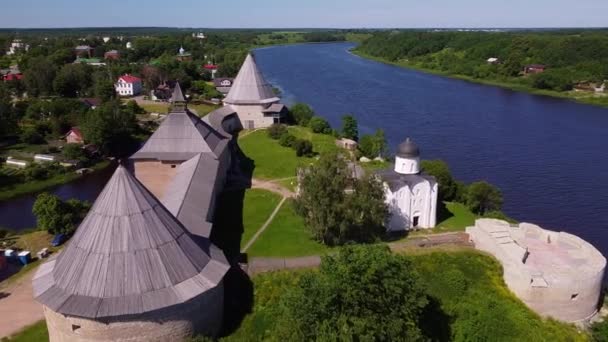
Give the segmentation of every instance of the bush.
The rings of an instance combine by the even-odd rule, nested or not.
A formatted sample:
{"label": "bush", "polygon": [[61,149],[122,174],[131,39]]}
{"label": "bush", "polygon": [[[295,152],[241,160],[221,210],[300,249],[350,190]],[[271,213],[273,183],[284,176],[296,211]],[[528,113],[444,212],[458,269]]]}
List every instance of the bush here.
{"label": "bush", "polygon": [[597,322],[591,325],[591,334],[593,338],[594,341],[601,342],[608,342],[608,319],[604,319],[603,321],[599,322]]}
{"label": "bush", "polygon": [[331,127],[327,121],[323,118],[318,116],[315,116],[310,119],[309,126],[314,133],[329,134],[331,134],[332,130]]}
{"label": "bush", "polygon": [[366,135],[362,136],[358,144],[358,148],[362,155],[370,159],[373,159],[377,157],[381,157],[386,154],[387,146],[385,135],[383,130],[379,129],[372,135]]}
{"label": "bush", "polygon": [[420,281],[420,277],[413,269],[413,265],[404,256],[392,254],[386,246],[354,246],[342,248],[336,256],[323,257],[319,271],[303,274],[296,286],[290,289],[281,301],[279,320],[276,324],[278,331],[278,340],[291,341],[380,341],[424,340],[424,334],[419,326],[425,309],[429,302]]}
{"label": "bush", "polygon": [[38,228],[46,230],[51,234],[56,234],[61,233],[70,235],[74,232],[78,224],[86,215],[91,206],[90,202],[85,202],[74,199],[71,199],[65,202],[55,195],[47,193],[42,193],[37,197],[32,210],[37,219]]}
{"label": "bush", "polygon": [[26,128],[22,133],[20,137],[21,141],[22,141],[28,144],[45,144],[46,142],[43,136],[36,129],[32,128]]}
{"label": "bush", "polygon": [[288,133],[284,134],[280,137],[279,142],[280,145],[286,147],[295,148],[297,139],[296,137]]}
{"label": "bush", "polygon": [[314,112],[311,107],[303,103],[298,103],[290,108],[290,114],[292,118],[295,123],[301,126],[308,126],[309,122],[314,115]]}
{"label": "bush", "polygon": [[276,140],[280,139],[282,136],[288,133],[287,126],[282,124],[274,124],[268,128],[267,133],[270,138]]}
{"label": "bush", "polygon": [[298,157],[304,156],[311,157],[313,154],[313,147],[312,143],[308,140],[302,139],[297,139],[294,143],[294,148]]}

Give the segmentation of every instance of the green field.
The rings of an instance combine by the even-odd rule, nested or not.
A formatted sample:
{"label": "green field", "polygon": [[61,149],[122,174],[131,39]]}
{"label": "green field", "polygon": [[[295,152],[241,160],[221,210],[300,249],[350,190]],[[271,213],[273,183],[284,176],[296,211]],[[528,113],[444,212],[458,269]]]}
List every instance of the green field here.
{"label": "green field", "polygon": [[152,103],[140,104],[140,108],[141,107],[148,113],[157,113],[164,114],[168,113],[169,108],[169,104],[167,103],[160,102],[158,103]]}
{"label": "green field", "polygon": [[2,342],[8,341],[13,342],[41,342],[48,341],[49,337],[45,321],[40,321],[31,326],[27,327],[22,331],[10,337],[6,337],[2,338]]}
{"label": "green field", "polygon": [[245,194],[243,210],[243,216],[244,232],[241,241],[241,246],[244,246],[268,219],[273,211],[281,200],[281,196],[268,191],[257,189],[249,189]]}
{"label": "green field", "polygon": [[[295,177],[297,168],[314,162],[315,158],[297,157],[293,149],[279,145],[278,141],[268,137],[266,130],[260,130],[250,133],[239,139],[239,145],[247,157],[255,161],[254,177],[268,180]],[[319,153],[324,153],[330,151],[334,151],[338,149],[335,144],[335,140],[332,136],[312,133],[308,128],[293,126],[288,128],[290,133],[299,138],[304,138],[310,140],[313,145],[314,152]]]}
{"label": "green field", "polygon": [[255,257],[298,257],[324,254],[331,249],[312,239],[311,233],[305,225],[303,219],[295,213],[292,202],[287,200],[281,208],[271,223],[258,239],[251,247],[248,251],[249,255]]}

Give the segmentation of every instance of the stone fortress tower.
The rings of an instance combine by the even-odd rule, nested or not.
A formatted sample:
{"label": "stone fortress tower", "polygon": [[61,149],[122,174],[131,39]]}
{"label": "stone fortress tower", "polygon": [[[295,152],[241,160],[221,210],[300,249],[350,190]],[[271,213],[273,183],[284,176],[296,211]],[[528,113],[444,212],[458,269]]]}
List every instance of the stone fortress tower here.
{"label": "stone fortress tower", "polygon": [[221,325],[223,310],[223,278],[230,267],[223,253],[208,240],[193,235],[138,181],[123,166],[119,166],[69,243],[59,255],[39,268],[33,281],[35,299],[42,304],[51,342],[86,341],[179,341],[197,332],[215,335]]}
{"label": "stone fortress tower", "polygon": [[390,216],[387,228],[388,232],[396,232],[424,228],[433,228],[436,224],[438,185],[434,177],[421,173],[420,162],[420,152],[418,146],[408,138],[398,146],[393,169],[381,171],[376,174],[384,181],[385,191],[385,199],[390,211]]}
{"label": "stone fortress tower", "polygon": [[188,111],[186,101],[178,83],[173,94],[171,111],[141,149],[123,165],[119,166],[69,243],[59,255],[40,266],[33,281],[35,299],[43,305],[51,342],[84,341],[180,341],[197,333],[215,336],[221,327],[224,301],[223,279],[230,266],[223,252],[210,242],[216,202],[227,180],[232,161],[231,134],[224,129],[234,124],[234,116],[213,115],[213,125]]}
{"label": "stone fortress tower", "polygon": [[509,289],[532,309],[542,316],[549,317],[568,322],[585,323],[595,316],[598,310],[606,264],[606,259],[595,247],[577,236],[563,232],[557,232],[543,229],[538,226],[526,223],[512,225],[504,221],[492,219],[478,219],[473,227],[468,227],[466,231],[477,249],[490,253],[503,265],[504,279]]}

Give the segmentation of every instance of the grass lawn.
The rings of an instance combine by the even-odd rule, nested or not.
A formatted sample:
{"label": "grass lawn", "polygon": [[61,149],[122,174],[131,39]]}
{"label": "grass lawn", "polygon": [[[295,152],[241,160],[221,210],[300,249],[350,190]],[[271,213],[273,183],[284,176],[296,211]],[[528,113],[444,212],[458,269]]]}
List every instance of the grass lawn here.
{"label": "grass lawn", "polygon": [[298,257],[324,254],[331,249],[313,240],[309,231],[305,226],[303,219],[294,212],[292,201],[286,201],[266,230],[260,235],[258,239],[247,252],[251,257]]}
{"label": "grass lawn", "polygon": [[210,113],[211,112],[221,107],[207,104],[202,103],[204,104],[196,104],[198,105],[190,104],[189,103],[188,108],[192,109],[197,113],[199,117],[203,117]]}
{"label": "grass lawn", "polygon": [[[290,148],[280,146],[278,142],[268,137],[266,130],[259,130],[248,134],[239,139],[239,145],[243,151],[247,156],[255,161],[254,177],[268,180],[294,177],[298,167],[314,162],[315,158],[297,157],[294,150]],[[299,138],[305,138],[312,142],[314,151],[318,153],[323,153],[339,149],[334,143],[335,139],[331,136],[312,133],[308,128],[293,126],[288,128],[290,133]]]}
{"label": "grass lawn", "polygon": [[[78,174],[73,171],[69,171],[63,174],[56,175],[48,179],[34,181],[23,183],[14,184],[0,188],[0,201],[7,200],[11,198],[31,193],[36,193],[55,186],[71,182],[83,176]],[[110,161],[103,161],[90,168],[97,171],[104,169],[110,165]]]}
{"label": "grass lawn", "polygon": [[243,220],[244,230],[241,242],[241,246],[245,245],[266,221],[281,200],[281,196],[265,190],[255,189],[250,189],[245,194],[243,213]]}
{"label": "grass lawn", "polygon": [[473,250],[468,251],[442,252],[428,252],[410,256],[413,265],[423,280],[423,286],[427,291],[439,304],[444,314],[445,325],[440,324],[442,317],[435,317],[436,321],[431,323],[436,329],[445,328],[445,336],[457,341],[586,341],[587,335],[579,333],[574,326],[551,320],[544,320],[530,310],[507,289],[502,277],[502,268],[496,260]]}
{"label": "grass lawn", "polygon": [[10,337],[6,337],[2,338],[2,342],[8,341],[13,342],[39,342],[48,341],[49,339],[46,323],[44,320],[38,322],[33,325],[26,328],[20,332]]}
{"label": "grass lawn", "polygon": [[140,104],[140,108],[141,107],[148,113],[157,113],[164,114],[168,113],[169,105],[168,103],[164,103],[161,102],[157,103],[152,103]]}

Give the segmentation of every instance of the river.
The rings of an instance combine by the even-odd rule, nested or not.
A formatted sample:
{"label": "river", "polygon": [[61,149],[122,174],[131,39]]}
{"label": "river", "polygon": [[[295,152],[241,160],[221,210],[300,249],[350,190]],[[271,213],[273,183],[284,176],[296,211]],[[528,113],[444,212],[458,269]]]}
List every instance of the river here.
{"label": "river", "polygon": [[[466,182],[486,180],[500,187],[505,197],[504,211],[515,219],[539,224],[547,228],[575,233],[595,245],[608,256],[608,156],[607,152],[608,109],[579,104],[565,100],[534,95],[442,77],[370,61],[351,54],[352,43],[279,46],[260,49],[256,52],[257,62],[270,82],[281,89],[285,103],[301,101],[309,104],[335,127],[339,127],[341,115],[351,112],[358,120],[361,133],[370,133],[379,128],[383,129],[392,148],[409,136],[418,143],[425,159],[442,159],[448,162],[455,177]],[[18,230],[32,227],[36,223],[31,211],[35,194],[0,203],[0,225]],[[110,168],[51,190],[61,197],[94,200],[114,170]]]}
{"label": "river", "polygon": [[[45,191],[55,194],[64,200],[73,198],[93,202],[97,197],[113,173],[116,167],[115,164],[97,172],[86,175],[72,182],[54,187]],[[31,194],[0,202],[0,227],[18,231],[32,228],[36,226],[36,219],[32,212],[32,208],[36,198],[37,194]]]}
{"label": "river", "polygon": [[535,223],[547,228],[572,232],[591,242],[608,256],[608,109],[584,105],[561,99],[534,95],[447,78],[363,59],[348,52],[355,45],[347,43],[282,46],[258,49],[255,57],[267,80],[281,90],[286,103],[298,101],[310,104],[318,114],[328,119],[333,127],[339,128],[341,116],[346,113],[354,114],[359,123],[360,133],[370,133],[379,128],[383,128],[392,149],[408,136],[417,141],[424,159],[441,159],[448,162],[454,176],[463,181],[487,180],[501,188],[505,198],[504,212],[518,220]]}

